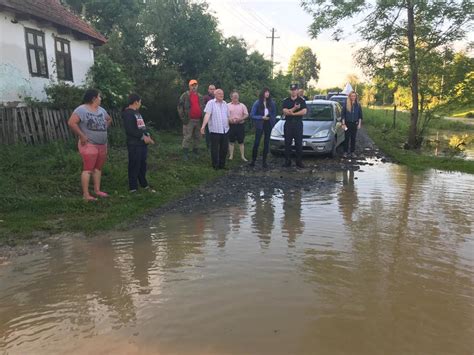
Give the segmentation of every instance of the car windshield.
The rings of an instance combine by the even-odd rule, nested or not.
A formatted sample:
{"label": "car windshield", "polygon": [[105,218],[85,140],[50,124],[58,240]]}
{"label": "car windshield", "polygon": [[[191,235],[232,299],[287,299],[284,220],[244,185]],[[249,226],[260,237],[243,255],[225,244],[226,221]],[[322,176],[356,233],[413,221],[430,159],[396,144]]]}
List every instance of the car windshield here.
{"label": "car windshield", "polygon": [[333,110],[332,105],[328,104],[316,104],[314,105],[307,105],[307,113],[303,118],[303,120],[316,121],[332,121],[333,119]]}
{"label": "car windshield", "polygon": [[332,97],[331,100],[334,101],[338,102],[342,105],[344,105],[346,102],[347,98],[345,97]]}

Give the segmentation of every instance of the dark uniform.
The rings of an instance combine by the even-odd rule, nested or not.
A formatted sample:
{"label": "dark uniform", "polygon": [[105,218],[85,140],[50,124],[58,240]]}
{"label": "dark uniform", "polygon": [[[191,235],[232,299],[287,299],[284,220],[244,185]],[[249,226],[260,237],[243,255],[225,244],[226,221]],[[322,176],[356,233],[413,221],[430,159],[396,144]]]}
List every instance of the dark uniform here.
{"label": "dark uniform", "polygon": [[[296,151],[296,165],[300,167],[303,166],[302,161],[302,151],[303,131],[303,127],[302,116],[285,115],[284,135],[285,137],[285,166],[291,166],[291,157],[292,143],[294,139]],[[307,108],[305,100],[301,97],[297,96],[295,100],[292,100],[290,96],[283,101],[283,108],[292,109],[295,105],[299,105],[299,109],[294,112],[297,112]]]}

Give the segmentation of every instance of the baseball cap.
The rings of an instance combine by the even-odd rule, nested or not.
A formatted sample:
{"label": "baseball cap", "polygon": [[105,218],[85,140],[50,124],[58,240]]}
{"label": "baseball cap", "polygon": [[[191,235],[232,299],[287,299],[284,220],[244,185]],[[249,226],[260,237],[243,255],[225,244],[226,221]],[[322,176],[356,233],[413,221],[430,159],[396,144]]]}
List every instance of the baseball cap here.
{"label": "baseball cap", "polygon": [[290,86],[290,90],[297,90],[298,88],[298,84],[291,84]]}
{"label": "baseball cap", "polygon": [[194,79],[193,79],[189,81],[189,86],[196,84],[198,84],[198,81]]}

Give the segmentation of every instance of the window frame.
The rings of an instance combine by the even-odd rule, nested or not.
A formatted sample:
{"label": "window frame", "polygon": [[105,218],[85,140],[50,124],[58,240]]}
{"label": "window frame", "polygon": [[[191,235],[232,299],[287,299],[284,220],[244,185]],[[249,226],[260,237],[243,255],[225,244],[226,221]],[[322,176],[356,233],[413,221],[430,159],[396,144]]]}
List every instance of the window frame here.
{"label": "window frame", "polygon": [[[34,29],[25,27],[25,41],[27,57],[29,72],[31,76],[38,77],[49,78],[48,62],[46,48],[45,33],[41,31]],[[33,50],[35,54],[35,62],[37,71],[35,72],[33,71],[31,55],[29,51]],[[43,52],[45,64],[45,73],[42,73],[40,57],[40,52]],[[28,37],[29,34],[33,35],[33,40],[34,44],[30,44]],[[38,39],[41,38],[42,42],[42,46],[38,46]]]}
{"label": "window frame", "polygon": [[[58,37],[55,37],[54,48],[55,48],[56,70],[58,80],[69,81],[73,82],[73,74],[72,61],[71,48],[70,41],[66,39]],[[59,72],[58,65],[60,62],[64,64],[64,77],[60,77]],[[61,46],[61,51],[58,51],[58,42]],[[66,45],[68,49],[68,52],[63,51]]]}

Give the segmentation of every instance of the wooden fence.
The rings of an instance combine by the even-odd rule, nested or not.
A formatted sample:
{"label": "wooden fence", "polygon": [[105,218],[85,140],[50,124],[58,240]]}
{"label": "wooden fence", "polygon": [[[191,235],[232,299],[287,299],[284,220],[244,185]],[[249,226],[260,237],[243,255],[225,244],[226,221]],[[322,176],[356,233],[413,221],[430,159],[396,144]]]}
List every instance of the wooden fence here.
{"label": "wooden fence", "polygon": [[[66,141],[74,138],[73,134],[69,128],[67,122],[73,110],[54,110],[47,108],[42,108],[22,107],[20,108],[0,108],[0,144],[42,144],[55,141]],[[121,119],[119,111],[108,111],[113,120],[113,126],[121,126]]]}

